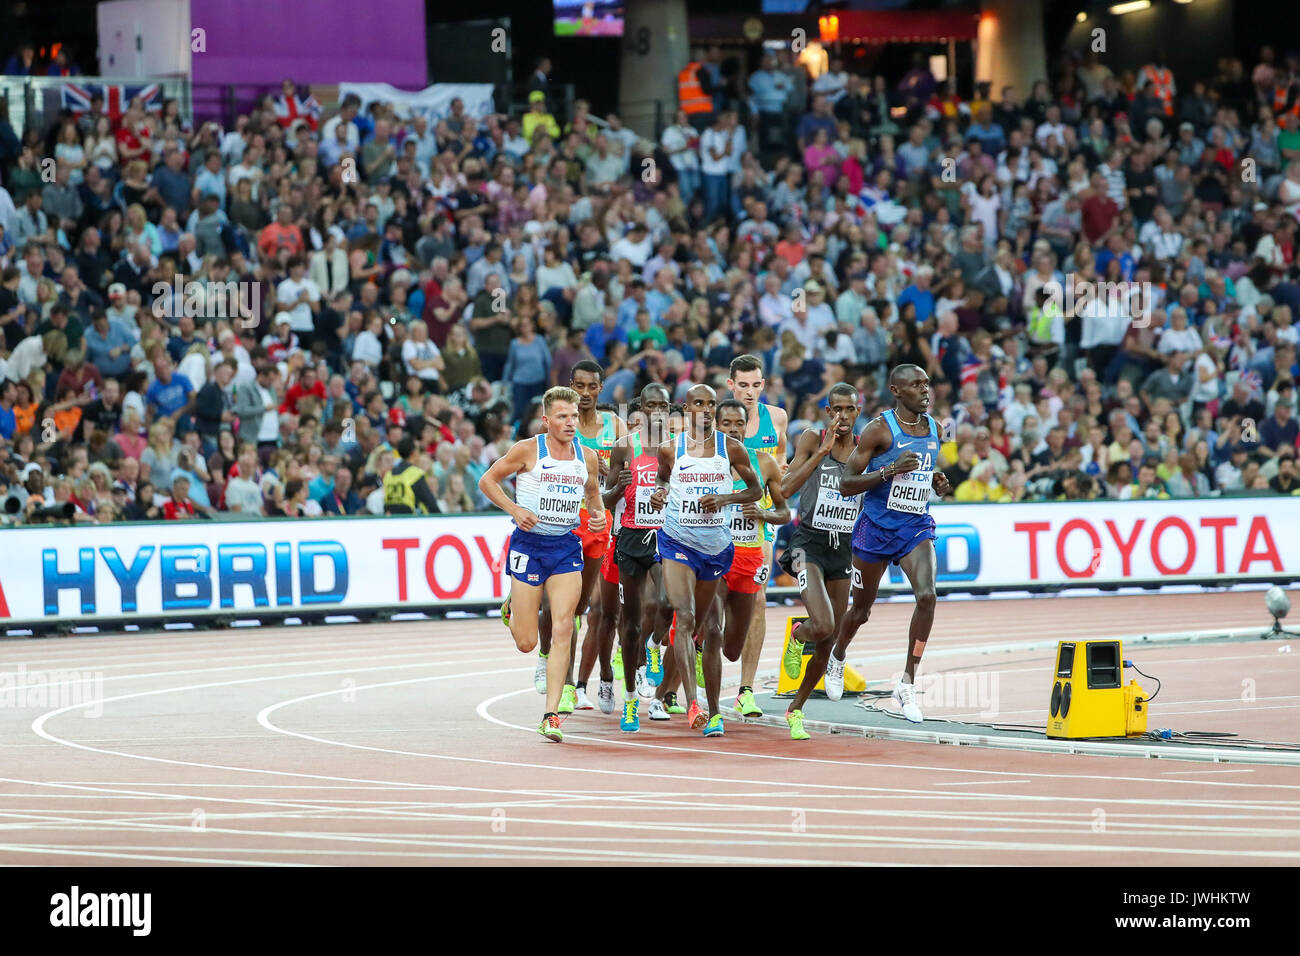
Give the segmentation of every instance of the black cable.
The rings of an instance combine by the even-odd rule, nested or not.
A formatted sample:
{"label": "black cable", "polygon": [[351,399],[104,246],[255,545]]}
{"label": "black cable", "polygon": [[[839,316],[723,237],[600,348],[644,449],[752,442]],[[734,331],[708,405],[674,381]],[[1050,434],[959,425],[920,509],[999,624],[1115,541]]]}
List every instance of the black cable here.
{"label": "black cable", "polygon": [[1147,679],[1156,681],[1157,685],[1156,692],[1151,697],[1147,698],[1147,702],[1153,701],[1159,693],[1162,685],[1158,678],[1145,674],[1130,661],[1126,662],[1126,665],[1132,668],[1141,676]]}

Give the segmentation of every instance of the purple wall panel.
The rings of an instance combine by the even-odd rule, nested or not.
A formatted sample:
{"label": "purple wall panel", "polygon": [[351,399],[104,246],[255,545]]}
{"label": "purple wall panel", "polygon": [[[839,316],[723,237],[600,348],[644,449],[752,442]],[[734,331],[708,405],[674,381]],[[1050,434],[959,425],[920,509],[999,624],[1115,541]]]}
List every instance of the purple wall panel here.
{"label": "purple wall panel", "polygon": [[428,78],[424,0],[383,0],[373,5],[352,0],[191,0],[191,27],[206,30],[206,51],[192,55],[192,78],[195,84],[263,84],[277,88],[282,77],[291,76],[300,84],[333,84],[341,81],[384,82],[410,89],[424,89]]}

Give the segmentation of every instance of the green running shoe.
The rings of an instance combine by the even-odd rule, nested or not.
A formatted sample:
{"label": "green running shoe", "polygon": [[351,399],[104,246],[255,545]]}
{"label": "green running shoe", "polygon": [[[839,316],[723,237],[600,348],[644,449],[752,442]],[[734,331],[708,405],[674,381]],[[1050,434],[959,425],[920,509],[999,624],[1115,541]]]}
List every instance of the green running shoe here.
{"label": "green running shoe", "polygon": [[782,659],[782,666],[786,677],[792,680],[798,679],[802,668],[803,644],[791,637],[786,646]]}
{"label": "green running shoe", "polygon": [[702,648],[696,646],[695,666],[697,685],[700,689],[705,687],[705,682],[703,668],[703,655]]}
{"label": "green running shoe", "polygon": [[678,703],[676,692],[671,692],[665,695],[665,701],[666,709],[669,714],[686,714],[686,708]]}
{"label": "green running shoe", "polygon": [[566,684],[563,689],[561,699],[557,709],[557,713],[570,714],[574,712],[577,703],[576,694],[576,687],[570,684]]}
{"label": "green running shoe", "polygon": [[734,709],[743,716],[750,717],[762,716],[763,712],[756,702],[752,690],[746,688],[737,698]]}
{"label": "green running shoe", "polygon": [[614,682],[619,682],[623,680],[624,674],[621,647],[617,644],[615,644],[614,652],[611,664],[612,666]]}
{"label": "green running shoe", "polygon": [[721,736],[725,734],[723,723],[723,719],[721,713],[711,717],[702,732],[704,736]]}
{"label": "green running shoe", "polygon": [[645,674],[647,682],[652,686],[656,687],[661,684],[664,673],[662,658],[662,650],[660,646],[649,639],[645,645],[646,651],[646,667]]}
{"label": "green running shoe", "polygon": [[562,742],[563,735],[560,729],[560,719],[556,714],[544,717],[538,729],[539,734],[551,741],[556,742]]}
{"label": "green running shoe", "polygon": [[804,715],[802,710],[795,710],[786,713],[786,719],[790,729],[792,740],[805,740],[810,739],[810,735],[804,730]]}
{"label": "green running shoe", "polygon": [[508,628],[510,624],[511,616],[511,598],[508,594],[506,598],[502,603],[500,607],[500,615],[502,623]]}

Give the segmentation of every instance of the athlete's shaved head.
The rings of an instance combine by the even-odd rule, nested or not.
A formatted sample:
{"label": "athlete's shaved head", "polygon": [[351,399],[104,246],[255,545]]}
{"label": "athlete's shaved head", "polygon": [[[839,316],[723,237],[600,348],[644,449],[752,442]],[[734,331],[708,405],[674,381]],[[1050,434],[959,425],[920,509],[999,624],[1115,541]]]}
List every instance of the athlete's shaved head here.
{"label": "athlete's shaved head", "polygon": [[889,385],[902,387],[908,384],[917,376],[927,377],[925,371],[918,366],[913,364],[903,364],[894,368],[891,372],[889,380]]}
{"label": "athlete's shaved head", "polygon": [[889,387],[897,402],[897,406],[905,410],[911,416],[918,416],[929,411],[931,399],[929,375],[917,365],[906,364],[896,367],[890,374]]}
{"label": "athlete's shaved head", "polygon": [[688,426],[699,435],[712,429],[716,412],[716,391],[706,384],[698,384],[691,387],[686,394],[684,405]]}
{"label": "athlete's shaved head", "polygon": [[641,402],[651,401],[655,398],[661,395],[665,402],[671,402],[671,395],[667,386],[657,382],[651,382],[642,389],[640,395]]}

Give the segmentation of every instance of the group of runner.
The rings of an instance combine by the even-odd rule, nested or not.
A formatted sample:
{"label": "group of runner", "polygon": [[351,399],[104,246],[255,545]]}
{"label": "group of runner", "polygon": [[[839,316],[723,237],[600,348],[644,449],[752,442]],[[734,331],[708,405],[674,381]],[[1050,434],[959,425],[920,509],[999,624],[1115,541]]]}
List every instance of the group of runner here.
{"label": "group of runner", "polygon": [[[930,380],[919,366],[899,365],[889,376],[894,405],[854,435],[862,404],[855,388],[841,382],[828,391],[824,428],[802,432],[787,466],[786,413],[760,401],[765,385],[761,360],[744,354],[732,361],[727,387],[733,397],[720,401],[710,385],[693,385],[676,406],[666,386],[652,382],[628,405],[626,420],[596,404],[605,380],[601,366],[589,360],[575,364],[569,386],[552,387],[542,396],[544,432],[516,443],[478,482],[485,495],[515,520],[506,560],[512,588],[501,613],[521,653],[539,652],[534,686],[547,698],[539,734],[559,743],[563,716],[587,708],[615,712],[614,681],[623,680],[620,730],[639,732],[643,700],[650,720],[669,720],[677,713],[706,737],[724,734],[721,692],[722,658],[741,663],[740,685],[732,714],[762,716],[753,688],[766,636],[766,599],[777,528],[793,519],[787,501],[798,495],[798,523],[779,566],[796,579],[808,615],[787,642],[781,667],[800,687],[786,714],[792,740],[805,740],[803,705],[820,682],[832,701],[842,696],[846,649],[869,616],[881,577],[892,562],[902,567],[916,597],[903,676],[892,695],[907,720],[921,721],[912,683],[934,620],[935,524],[929,513],[930,493],[947,494],[948,482],[936,467],[940,438],[929,410]],[[588,679],[600,667],[596,704],[587,697]],[[576,636],[584,612],[588,628],[579,656]]]}

